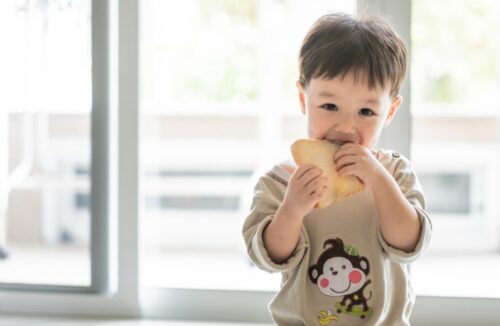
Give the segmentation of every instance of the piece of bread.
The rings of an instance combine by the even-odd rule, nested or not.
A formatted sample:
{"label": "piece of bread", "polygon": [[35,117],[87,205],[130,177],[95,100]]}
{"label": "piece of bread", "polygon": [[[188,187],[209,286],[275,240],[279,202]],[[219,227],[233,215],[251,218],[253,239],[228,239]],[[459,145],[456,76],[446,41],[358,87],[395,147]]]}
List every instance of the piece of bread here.
{"label": "piece of bread", "polygon": [[298,166],[305,164],[310,163],[323,170],[322,176],[328,177],[328,192],[321,199],[316,206],[318,208],[324,208],[344,198],[348,197],[364,190],[364,185],[356,176],[346,176],[342,177],[338,175],[335,164],[333,159],[334,155],[341,145],[325,140],[301,139],[294,142],[291,147],[292,156]]}

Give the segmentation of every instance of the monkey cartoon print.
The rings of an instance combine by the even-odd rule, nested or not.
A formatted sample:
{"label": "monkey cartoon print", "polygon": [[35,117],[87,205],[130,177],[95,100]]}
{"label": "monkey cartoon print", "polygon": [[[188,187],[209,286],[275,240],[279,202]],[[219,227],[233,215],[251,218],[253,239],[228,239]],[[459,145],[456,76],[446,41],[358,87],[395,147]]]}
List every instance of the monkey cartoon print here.
{"label": "monkey cartoon print", "polygon": [[340,238],[328,239],[324,242],[323,251],[315,264],[309,267],[309,278],[318,288],[321,293],[330,297],[342,297],[341,301],[336,301],[334,307],[319,312],[318,319],[321,325],[327,325],[331,321],[339,319],[342,313],[359,318],[364,319],[372,314],[372,310],[368,305],[368,301],[373,296],[370,290],[369,297],[365,297],[364,290],[372,282],[368,277],[370,270],[370,265],[367,257],[360,257],[355,247],[350,245],[344,245],[343,241]]}

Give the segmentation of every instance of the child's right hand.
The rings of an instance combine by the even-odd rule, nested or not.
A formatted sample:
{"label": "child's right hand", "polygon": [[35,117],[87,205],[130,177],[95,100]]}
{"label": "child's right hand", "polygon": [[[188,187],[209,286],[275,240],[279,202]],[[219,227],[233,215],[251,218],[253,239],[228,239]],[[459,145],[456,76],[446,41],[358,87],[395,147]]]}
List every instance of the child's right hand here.
{"label": "child's right hand", "polygon": [[302,219],[313,210],[315,206],[319,201],[327,192],[327,187],[328,177],[322,177],[323,171],[312,164],[305,164],[298,167],[293,173],[289,181],[281,207],[288,214],[296,217]]}

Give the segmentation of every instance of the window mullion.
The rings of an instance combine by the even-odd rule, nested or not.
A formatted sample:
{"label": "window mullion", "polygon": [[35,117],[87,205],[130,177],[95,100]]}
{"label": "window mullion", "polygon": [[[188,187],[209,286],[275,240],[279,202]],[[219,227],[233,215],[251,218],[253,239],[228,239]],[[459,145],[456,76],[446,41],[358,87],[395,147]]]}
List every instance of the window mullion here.
{"label": "window mullion", "polygon": [[[411,153],[411,129],[412,125],[411,120],[411,94],[410,89],[411,73],[409,69],[407,75],[400,89],[400,93],[403,97],[403,102],[391,124],[383,131],[378,142],[378,147],[391,149],[401,153],[410,159]],[[403,40],[410,54],[411,52],[411,1],[407,0],[403,1],[385,0],[358,0],[359,13],[374,14],[378,14],[388,19]]]}
{"label": "window mullion", "polygon": [[139,186],[139,111],[138,107],[139,59],[139,0],[128,0],[126,1],[118,1],[118,109],[118,163],[118,239],[118,289],[132,310],[138,311],[139,275],[138,250],[139,244],[138,240],[139,200],[140,191]]}
{"label": "window mullion", "polygon": [[91,286],[94,292],[108,291],[109,285],[109,259],[110,261],[108,236],[109,230],[109,174],[110,170],[109,159],[110,140],[108,131],[110,122],[109,87],[110,76],[109,67],[109,1],[92,1],[92,87],[91,140],[91,225]]}

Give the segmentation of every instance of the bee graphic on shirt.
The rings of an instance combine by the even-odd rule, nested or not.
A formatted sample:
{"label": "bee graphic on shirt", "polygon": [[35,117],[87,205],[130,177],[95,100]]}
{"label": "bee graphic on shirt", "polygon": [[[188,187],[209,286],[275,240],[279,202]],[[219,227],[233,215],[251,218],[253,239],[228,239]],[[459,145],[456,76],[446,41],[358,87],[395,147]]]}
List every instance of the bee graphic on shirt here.
{"label": "bee graphic on shirt", "polygon": [[[324,242],[324,250],[314,265],[310,266],[309,271],[309,277],[311,281],[317,285],[319,290],[324,294],[328,296],[339,297],[343,297],[341,301],[336,303],[337,313],[345,313],[350,315],[359,316],[362,320],[373,313],[367,302],[372,296],[371,290],[368,298],[365,297],[364,290],[372,281],[367,278],[370,271],[370,265],[367,257],[360,257],[356,249],[352,246],[344,246],[343,241],[339,238],[329,239]],[[328,312],[320,311],[320,317],[333,316],[330,308]]]}

